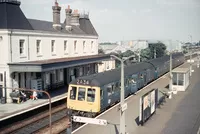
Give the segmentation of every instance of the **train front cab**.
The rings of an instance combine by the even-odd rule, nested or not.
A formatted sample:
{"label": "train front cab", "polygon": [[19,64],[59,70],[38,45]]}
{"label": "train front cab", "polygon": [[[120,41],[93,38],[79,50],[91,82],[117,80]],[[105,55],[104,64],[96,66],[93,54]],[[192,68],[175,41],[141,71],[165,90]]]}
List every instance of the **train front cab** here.
{"label": "train front cab", "polygon": [[94,87],[82,85],[72,85],[70,84],[69,86],[67,102],[67,108],[77,111],[88,112],[96,113],[100,111],[100,88],[98,87]]}

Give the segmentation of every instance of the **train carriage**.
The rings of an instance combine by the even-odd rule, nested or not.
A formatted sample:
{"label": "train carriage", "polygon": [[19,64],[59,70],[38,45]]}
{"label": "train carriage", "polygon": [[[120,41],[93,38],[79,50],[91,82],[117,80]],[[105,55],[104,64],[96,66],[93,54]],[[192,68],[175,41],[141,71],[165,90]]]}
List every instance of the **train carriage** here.
{"label": "train carriage", "polygon": [[[74,80],[69,84],[68,96],[67,103],[67,107],[75,111],[75,112],[82,113],[81,115],[91,116],[92,113],[93,117],[95,114],[99,113],[120,100],[121,76],[121,68],[87,76],[81,77]],[[163,57],[145,62],[138,63],[124,67],[124,80],[125,98],[129,95],[134,93],[146,85],[159,77],[169,71],[169,56],[163,56]],[[173,68],[176,67],[184,62],[184,55],[180,53],[176,54],[173,54],[172,58]],[[90,113],[90,115],[87,114]]]}

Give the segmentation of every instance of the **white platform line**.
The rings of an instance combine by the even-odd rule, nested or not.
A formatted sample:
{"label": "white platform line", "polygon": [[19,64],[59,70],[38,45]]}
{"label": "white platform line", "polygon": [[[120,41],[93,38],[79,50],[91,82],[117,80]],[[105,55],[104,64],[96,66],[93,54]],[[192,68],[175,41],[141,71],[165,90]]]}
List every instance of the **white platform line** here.
{"label": "white platform line", "polygon": [[[146,88],[150,86],[164,77],[169,74],[169,72],[165,74],[156,80],[155,80],[144,87],[135,93],[136,95],[140,92]],[[96,117],[94,118],[96,119],[110,111],[116,107],[119,106],[120,103],[117,103],[117,104],[107,110]],[[72,134],[76,133],[78,131],[87,125],[89,124],[87,123],[83,125],[77,129],[72,132]],[[135,95],[131,95],[124,100],[126,101]],[[184,62],[183,64],[177,67],[177,68],[182,66],[186,63]]]}
{"label": "white platform line", "polygon": [[[0,120],[1,121],[8,119],[21,114],[25,113],[30,111],[41,107],[49,104],[49,102],[43,103],[44,102],[40,102],[44,104],[42,104],[34,107],[33,107],[29,109],[23,108],[26,109],[26,110],[13,114],[2,118]],[[64,97],[54,99],[54,97],[51,102],[52,102],[52,103],[63,99],[67,97],[66,96],[62,96]],[[49,99],[45,100],[45,101],[49,101],[47,100]],[[21,110],[23,110],[22,108]]]}

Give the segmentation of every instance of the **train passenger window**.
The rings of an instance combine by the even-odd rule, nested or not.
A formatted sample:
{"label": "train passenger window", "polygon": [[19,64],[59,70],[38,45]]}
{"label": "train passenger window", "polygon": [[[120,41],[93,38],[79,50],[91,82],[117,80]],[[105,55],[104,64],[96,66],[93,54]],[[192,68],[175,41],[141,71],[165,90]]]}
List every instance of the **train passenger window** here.
{"label": "train passenger window", "polygon": [[80,101],[84,101],[85,99],[85,94],[86,88],[80,87],[79,86],[78,97],[79,102]]}
{"label": "train passenger window", "polygon": [[97,90],[94,89],[88,88],[87,97],[87,101],[90,102],[94,102],[95,100],[95,91]]}
{"label": "train passenger window", "polygon": [[112,85],[110,84],[106,86],[108,87],[107,88],[108,96],[112,95]]}
{"label": "train passenger window", "polygon": [[103,90],[100,90],[100,96],[102,100],[103,98]]}
{"label": "train passenger window", "polygon": [[77,87],[71,87],[72,89],[70,91],[70,99],[75,100],[76,99]]}

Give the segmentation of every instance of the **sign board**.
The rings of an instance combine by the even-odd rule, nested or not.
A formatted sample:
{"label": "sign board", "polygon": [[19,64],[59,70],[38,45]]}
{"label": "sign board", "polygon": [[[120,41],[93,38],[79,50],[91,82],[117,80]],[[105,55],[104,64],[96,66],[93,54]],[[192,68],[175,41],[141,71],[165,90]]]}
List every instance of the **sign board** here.
{"label": "sign board", "polygon": [[81,79],[77,79],[77,84],[85,85],[89,85],[90,83],[90,81],[88,80]]}
{"label": "sign board", "polygon": [[107,120],[99,119],[89,118],[87,117],[73,116],[73,121],[75,122],[86,123],[100,125],[107,125],[107,123],[108,125]]}
{"label": "sign board", "polygon": [[194,63],[194,60],[187,60],[187,62],[192,63]]}
{"label": "sign board", "polygon": [[127,108],[127,103],[124,103],[121,108],[122,112],[124,112]]}
{"label": "sign board", "polygon": [[155,113],[157,104],[158,96],[158,89],[154,89],[152,90],[149,92],[148,92],[141,97],[140,100],[140,108],[138,109],[140,109],[139,113],[140,111],[139,115],[140,113],[139,117],[139,120],[142,124],[142,126],[144,122],[145,123],[148,119],[150,117]]}

